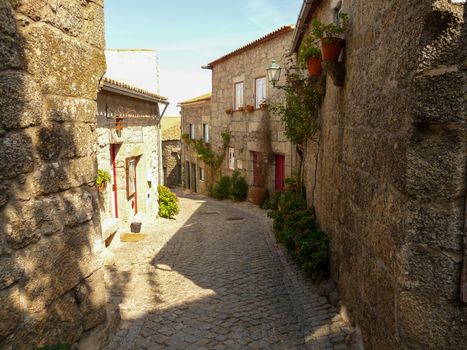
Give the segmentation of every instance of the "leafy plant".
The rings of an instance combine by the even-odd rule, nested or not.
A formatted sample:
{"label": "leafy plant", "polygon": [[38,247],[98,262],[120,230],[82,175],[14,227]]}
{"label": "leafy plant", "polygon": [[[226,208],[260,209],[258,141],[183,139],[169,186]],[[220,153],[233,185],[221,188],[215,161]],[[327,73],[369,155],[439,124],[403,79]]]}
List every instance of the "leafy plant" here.
{"label": "leafy plant", "polygon": [[313,35],[309,34],[304,37],[304,38],[300,46],[299,53],[298,57],[300,65],[302,68],[306,68],[306,62],[309,57],[321,57],[321,50],[318,46],[318,41],[316,37]]}
{"label": "leafy plant", "polygon": [[338,36],[342,34],[347,30],[348,24],[348,15],[343,12],[339,14],[340,24],[329,23],[331,24],[325,24],[318,20],[319,19],[314,19],[311,24],[311,32],[314,37],[318,39],[325,38],[329,38]]}
{"label": "leafy plant", "polygon": [[58,344],[54,345],[50,345],[39,348],[36,350],[69,350],[72,348],[68,345],[64,344]]}
{"label": "leafy plant", "polygon": [[186,144],[190,144],[191,140],[192,141],[189,134],[185,133],[181,135],[181,136],[182,142],[183,140]]}
{"label": "leafy plant", "polygon": [[211,190],[211,194],[214,198],[219,199],[224,199],[228,198],[230,194],[231,182],[231,177],[229,176],[222,176],[219,181],[212,186]]}
{"label": "leafy plant", "polygon": [[159,200],[159,213],[158,213],[160,217],[167,218],[171,219],[172,218],[179,213],[179,209],[177,196],[165,186],[160,185],[158,186]]}
{"label": "leafy plant", "polygon": [[282,196],[282,192],[276,191],[278,192],[274,192],[270,197],[266,199],[262,206],[263,209],[266,209],[277,210],[280,198]]}
{"label": "leafy plant", "polygon": [[270,108],[271,111],[280,117],[284,125],[286,137],[293,143],[297,145],[302,145],[308,139],[314,136],[318,128],[318,113],[320,101],[320,96],[318,92],[308,79],[301,79],[297,73],[286,72],[286,84],[282,88],[285,92],[285,98],[283,102],[273,104]]}
{"label": "leafy plant", "polygon": [[96,180],[96,184],[99,186],[100,186],[104,183],[109,182],[111,179],[111,177],[110,173],[104,170],[100,169],[98,169],[98,175]]}
{"label": "leafy plant", "polygon": [[287,189],[278,196],[277,209],[268,214],[273,218],[273,228],[276,234],[277,239],[285,246],[293,258],[301,265],[302,269],[308,273],[315,279],[319,280],[325,278],[329,272],[329,240],[327,236],[319,227],[315,219],[314,210],[307,207],[307,203],[305,199],[302,183],[295,179],[287,179]]}
{"label": "leafy plant", "polygon": [[241,174],[239,170],[235,170],[232,175],[231,180],[230,197],[231,195],[233,199],[237,201],[243,201],[247,198],[248,190],[248,185],[245,179]]}

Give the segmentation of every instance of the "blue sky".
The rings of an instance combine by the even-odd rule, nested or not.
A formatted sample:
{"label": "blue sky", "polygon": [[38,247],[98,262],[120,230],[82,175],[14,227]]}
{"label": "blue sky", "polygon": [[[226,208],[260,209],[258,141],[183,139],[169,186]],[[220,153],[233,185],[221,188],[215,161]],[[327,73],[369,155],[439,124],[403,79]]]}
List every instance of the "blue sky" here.
{"label": "blue sky", "polygon": [[177,102],[211,91],[211,71],[199,68],[203,65],[283,25],[295,23],[303,0],[206,0],[202,1],[182,0],[105,0],[105,24],[107,48],[142,48],[158,50],[161,94],[168,97],[171,103],[167,115],[178,115]]}

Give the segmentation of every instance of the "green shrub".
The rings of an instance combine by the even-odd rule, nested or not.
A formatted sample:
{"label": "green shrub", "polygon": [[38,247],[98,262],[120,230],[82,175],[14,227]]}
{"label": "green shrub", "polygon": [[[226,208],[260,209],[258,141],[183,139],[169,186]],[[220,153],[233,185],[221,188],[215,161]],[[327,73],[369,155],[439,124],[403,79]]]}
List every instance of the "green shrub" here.
{"label": "green shrub", "polygon": [[111,176],[110,173],[104,170],[98,169],[98,175],[96,179],[96,184],[99,186],[101,186],[102,183],[108,182],[111,180]]}
{"label": "green shrub", "polygon": [[166,187],[161,185],[158,186],[159,198],[159,216],[165,218],[172,218],[179,213],[179,209],[177,196]]}
{"label": "green shrub", "polygon": [[281,192],[277,191],[279,192],[274,192],[270,197],[266,199],[262,206],[263,209],[266,209],[277,210],[280,198],[282,196],[282,192]]}
{"label": "green shrub", "polygon": [[314,278],[319,280],[327,277],[329,270],[329,240],[326,234],[321,230],[316,222],[313,209],[307,207],[307,203],[303,193],[305,193],[303,185],[298,180],[286,179],[287,189],[279,195],[277,195],[277,202],[276,209],[268,215],[273,218],[273,228],[275,232],[277,240],[285,246],[293,258],[300,264],[302,268]]}
{"label": "green shrub", "polygon": [[236,170],[237,171],[234,171],[231,178],[230,195],[234,200],[239,201],[243,201],[247,198],[248,190],[248,185],[244,177],[242,176],[241,175],[240,171]]}
{"label": "green shrub", "polygon": [[229,176],[222,176],[219,181],[212,186],[211,194],[214,198],[219,199],[224,199],[228,198],[230,194],[231,182],[231,177]]}
{"label": "green shrub", "polygon": [[62,344],[59,344],[55,345],[50,345],[39,348],[36,350],[69,350],[72,348],[68,345]]}

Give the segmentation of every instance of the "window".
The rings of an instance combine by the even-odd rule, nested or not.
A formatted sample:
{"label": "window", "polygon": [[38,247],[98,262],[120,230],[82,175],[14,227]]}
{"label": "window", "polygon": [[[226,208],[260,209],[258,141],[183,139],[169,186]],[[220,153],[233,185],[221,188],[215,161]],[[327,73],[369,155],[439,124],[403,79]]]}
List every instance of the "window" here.
{"label": "window", "polygon": [[190,139],[194,140],[196,136],[195,133],[195,125],[193,124],[189,124],[189,133]]}
{"label": "window", "polygon": [[205,181],[205,169],[200,167],[199,170],[199,180],[201,181]]}
{"label": "window", "polygon": [[243,107],[244,102],[243,99],[243,82],[240,82],[235,84],[235,88],[234,105],[234,109],[237,110],[241,107]]}
{"label": "window", "polygon": [[259,109],[260,108],[260,104],[266,99],[266,79],[265,77],[255,78],[255,108]]}
{"label": "window", "polygon": [[209,141],[209,125],[203,123],[203,142],[208,143]]}
{"label": "window", "polygon": [[228,165],[229,169],[234,170],[235,170],[235,152],[234,148],[230,147],[229,146],[228,153]]}

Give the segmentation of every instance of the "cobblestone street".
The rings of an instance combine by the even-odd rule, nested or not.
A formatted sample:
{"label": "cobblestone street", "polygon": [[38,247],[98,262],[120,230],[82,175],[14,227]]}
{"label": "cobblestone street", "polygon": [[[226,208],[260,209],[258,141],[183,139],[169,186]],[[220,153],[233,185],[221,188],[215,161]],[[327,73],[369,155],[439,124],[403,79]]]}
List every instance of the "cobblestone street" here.
{"label": "cobblestone street", "polygon": [[109,287],[110,301],[120,307],[122,320],[119,330],[106,349],[348,349],[344,340],[352,331],[325,298],[319,296],[316,288],[274,242],[270,230],[270,223],[265,211],[244,203],[221,202],[203,197],[188,196],[180,198],[181,212],[176,220],[164,220],[142,241],[135,243],[123,243],[117,248],[107,265],[106,279]]}

